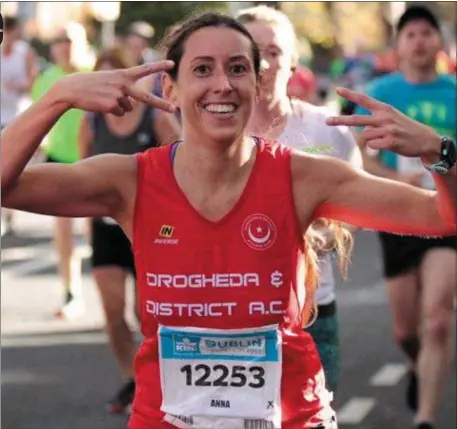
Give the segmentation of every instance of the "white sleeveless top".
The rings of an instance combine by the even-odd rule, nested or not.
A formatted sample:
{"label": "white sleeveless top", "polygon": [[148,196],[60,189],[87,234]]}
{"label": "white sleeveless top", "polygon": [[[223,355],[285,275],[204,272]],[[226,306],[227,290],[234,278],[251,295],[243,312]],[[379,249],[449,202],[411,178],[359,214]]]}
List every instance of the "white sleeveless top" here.
{"label": "white sleeveless top", "polygon": [[[293,113],[288,118],[284,131],[277,140],[297,150],[310,149],[315,149],[315,152],[330,156],[334,156],[351,163],[356,168],[362,168],[362,160],[360,152],[353,136],[347,127],[332,127],[325,124],[326,117],[332,116],[330,110],[324,107],[319,107],[293,99],[292,101]],[[325,253],[319,261],[319,286],[316,293],[316,300],[318,305],[326,305],[332,303],[335,299],[335,279],[332,266],[330,253]]]}
{"label": "white sleeveless top", "polygon": [[11,122],[18,115],[19,106],[23,95],[15,91],[10,91],[5,88],[5,84],[9,83],[13,83],[22,85],[26,83],[27,79],[27,71],[26,60],[29,46],[26,42],[20,41],[15,41],[12,52],[6,56],[1,52],[0,74],[1,88],[1,125],[4,126]]}

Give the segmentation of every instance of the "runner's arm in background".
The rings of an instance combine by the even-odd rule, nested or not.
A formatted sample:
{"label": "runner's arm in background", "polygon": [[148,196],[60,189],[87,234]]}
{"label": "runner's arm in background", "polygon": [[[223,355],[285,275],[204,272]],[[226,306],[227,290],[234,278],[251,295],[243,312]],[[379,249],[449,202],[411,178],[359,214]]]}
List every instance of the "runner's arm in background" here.
{"label": "runner's arm in background", "polygon": [[360,141],[356,135],[362,155],[365,170],[370,173],[377,176],[397,181],[409,184],[416,186],[420,186],[423,173],[418,173],[402,174],[393,169],[388,167],[381,162],[380,157],[380,150],[374,150],[368,147],[365,142]]}
{"label": "runner's arm in background", "polygon": [[35,50],[31,47],[30,47],[26,57],[27,79],[26,87],[24,90],[25,93],[30,93],[32,89],[34,82],[38,75],[40,70],[38,61],[38,57]]}

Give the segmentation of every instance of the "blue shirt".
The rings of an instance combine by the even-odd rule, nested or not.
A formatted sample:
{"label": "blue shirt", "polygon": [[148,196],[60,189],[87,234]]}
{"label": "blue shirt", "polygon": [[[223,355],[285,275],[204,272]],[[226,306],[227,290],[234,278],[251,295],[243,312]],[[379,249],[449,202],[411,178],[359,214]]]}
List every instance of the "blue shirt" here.
{"label": "blue shirt", "polygon": [[[456,129],[457,125],[456,114],[456,77],[452,75],[440,75],[432,82],[415,84],[407,82],[401,73],[393,73],[374,80],[367,88],[366,93],[370,96],[380,101],[391,105],[411,118],[431,127],[440,135],[456,138]],[[397,154],[389,151],[380,151],[380,159],[387,167],[397,169]],[[370,114],[365,108],[357,107],[355,114]]]}

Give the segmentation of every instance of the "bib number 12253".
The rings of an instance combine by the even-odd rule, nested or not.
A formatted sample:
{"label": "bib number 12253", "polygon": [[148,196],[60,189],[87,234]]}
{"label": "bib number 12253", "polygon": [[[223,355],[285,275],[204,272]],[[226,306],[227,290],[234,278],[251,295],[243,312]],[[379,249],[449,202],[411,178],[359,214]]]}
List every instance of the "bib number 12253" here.
{"label": "bib number 12253", "polygon": [[194,419],[194,424],[188,424],[189,428],[234,429],[246,428],[246,421],[264,421],[276,428],[281,426],[281,386],[282,364],[282,343],[277,325],[240,330],[225,330],[205,328],[191,328],[159,326],[158,333],[159,343],[160,375],[162,394],[162,404],[161,409],[167,416],[183,416]]}
{"label": "bib number 12253", "polygon": [[241,365],[235,365],[231,367],[221,364],[212,365],[200,364],[194,365],[188,364],[181,367],[180,370],[185,376],[185,381],[187,386],[213,387],[228,387],[228,386],[241,388],[247,386],[254,389],[262,388],[265,384],[265,369],[260,366],[254,366],[248,367]]}

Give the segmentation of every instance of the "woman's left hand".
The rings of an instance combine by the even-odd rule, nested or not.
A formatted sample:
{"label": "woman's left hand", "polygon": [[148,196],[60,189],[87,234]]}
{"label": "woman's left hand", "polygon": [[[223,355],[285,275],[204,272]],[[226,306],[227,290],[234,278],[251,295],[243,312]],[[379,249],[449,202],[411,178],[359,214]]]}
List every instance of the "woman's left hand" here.
{"label": "woman's left hand", "polygon": [[344,88],[337,88],[337,94],[354,103],[370,111],[372,115],[354,115],[329,117],[326,123],[331,126],[337,126],[342,125],[354,127],[365,127],[363,131],[359,132],[357,137],[361,145],[378,150],[382,149],[391,151],[407,157],[425,157],[438,161],[441,147],[440,137],[433,129],[408,117],[390,105],[378,101],[364,94]]}

